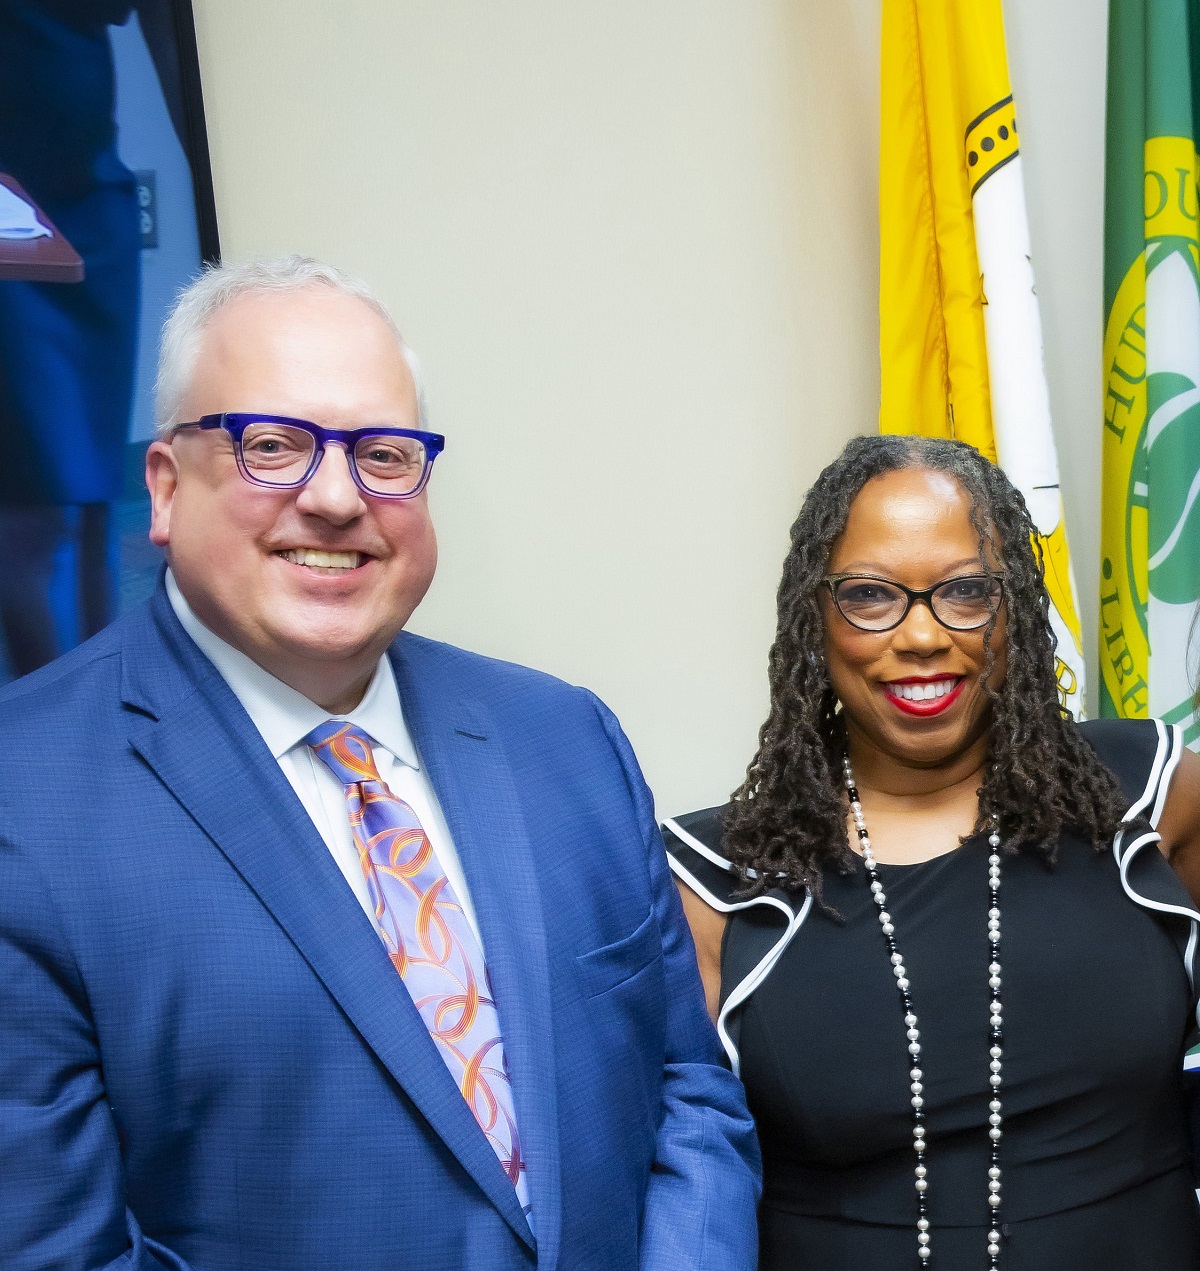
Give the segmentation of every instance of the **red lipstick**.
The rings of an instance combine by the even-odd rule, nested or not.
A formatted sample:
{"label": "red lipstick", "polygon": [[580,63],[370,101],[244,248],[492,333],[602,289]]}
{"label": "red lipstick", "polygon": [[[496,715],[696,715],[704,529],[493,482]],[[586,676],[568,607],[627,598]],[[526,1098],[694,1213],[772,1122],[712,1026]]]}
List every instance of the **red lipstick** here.
{"label": "red lipstick", "polygon": [[915,700],[903,697],[896,689],[901,685],[917,685],[930,684],[956,677],[941,676],[924,678],[910,678],[888,682],[884,686],[885,692],[890,702],[906,714],[921,717],[935,716],[945,711],[957,700],[966,682],[966,677],[957,677],[957,682],[952,689],[940,696]]}

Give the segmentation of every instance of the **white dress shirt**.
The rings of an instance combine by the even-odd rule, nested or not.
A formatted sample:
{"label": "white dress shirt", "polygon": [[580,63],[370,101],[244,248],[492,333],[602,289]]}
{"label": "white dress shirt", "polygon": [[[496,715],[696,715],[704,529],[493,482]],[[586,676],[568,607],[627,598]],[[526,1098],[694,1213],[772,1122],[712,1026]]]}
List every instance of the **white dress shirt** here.
{"label": "white dress shirt", "polygon": [[372,751],[379,774],[390,790],[413,808],[478,940],[480,935],[458,854],[438,801],[406,725],[393,670],[386,655],[381,658],[361,703],[347,715],[333,715],[268,673],[255,662],[209,630],[193,613],[168,569],[165,584],[171,606],[189,636],[217,668],[246,711],[299,798],[369,920],[380,931],[350,828],[344,785],[302,740],[314,727],[330,719],[356,724],[373,739]]}

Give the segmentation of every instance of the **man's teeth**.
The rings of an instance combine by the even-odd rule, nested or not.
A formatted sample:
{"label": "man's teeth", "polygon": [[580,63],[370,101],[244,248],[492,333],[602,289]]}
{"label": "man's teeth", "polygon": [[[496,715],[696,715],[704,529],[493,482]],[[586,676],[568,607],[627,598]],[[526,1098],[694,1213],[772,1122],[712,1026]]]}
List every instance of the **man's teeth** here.
{"label": "man's teeth", "polygon": [[362,557],[358,552],[331,552],[314,549],[293,549],[281,553],[283,558],[294,564],[318,568],[333,569],[352,569],[357,567]]}
{"label": "man's teeth", "polygon": [[907,700],[914,701],[928,700],[941,697],[952,691],[958,680],[954,678],[922,683],[894,683],[889,686],[890,691],[895,695]]}

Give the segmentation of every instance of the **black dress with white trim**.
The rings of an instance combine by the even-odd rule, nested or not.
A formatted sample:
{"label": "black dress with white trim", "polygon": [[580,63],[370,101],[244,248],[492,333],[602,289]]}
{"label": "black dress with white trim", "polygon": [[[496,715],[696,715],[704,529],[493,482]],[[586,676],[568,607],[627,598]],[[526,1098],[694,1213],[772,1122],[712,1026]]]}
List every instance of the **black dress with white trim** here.
{"label": "black dress with white trim", "polygon": [[[1033,856],[1004,857],[1004,1218],[1001,1267],[1026,1271],[1199,1271],[1200,1215],[1194,1196],[1183,1053],[1195,1034],[1197,938],[1200,916],[1159,851],[1155,834],[1125,829],[1106,854],[1066,835],[1054,869]],[[720,1035],[732,1064],[742,1075],[763,1146],[765,1186],[760,1216],[761,1268],[820,1267],[824,1271],[915,1266],[910,1095],[895,988],[863,870],[826,879],[825,899],[842,921],[813,906],[809,897],[775,889],[747,902],[721,850],[720,808],[668,821],[663,831],[674,872],[729,920],[722,950]],[[987,1002],[987,842],[984,836],[917,866],[879,866],[911,979],[921,1025],[931,1206],[937,1267],[956,1271],[985,1265],[981,1201],[988,1168]],[[1134,815],[1157,822],[1182,743],[1180,732],[1152,721],[1103,721],[1083,725],[1088,740],[1121,780]]]}

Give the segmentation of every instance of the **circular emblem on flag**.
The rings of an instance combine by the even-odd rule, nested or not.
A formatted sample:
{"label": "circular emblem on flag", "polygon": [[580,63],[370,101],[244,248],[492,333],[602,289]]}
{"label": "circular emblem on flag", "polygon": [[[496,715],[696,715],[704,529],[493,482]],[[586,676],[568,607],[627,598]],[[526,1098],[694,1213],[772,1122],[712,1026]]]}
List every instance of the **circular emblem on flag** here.
{"label": "circular emblem on flag", "polygon": [[1184,722],[1189,743],[1200,731],[1192,718],[1192,688],[1188,673],[1188,640],[1200,587],[1200,253],[1198,249],[1194,146],[1190,139],[1158,137],[1146,146],[1146,252],[1134,261],[1114,297],[1105,333],[1105,512],[1102,536],[1101,665],[1106,693],[1120,716],[1158,715],[1170,722]]}
{"label": "circular emblem on flag", "polygon": [[[1195,455],[1200,432],[1200,389],[1186,376],[1170,372],[1156,372],[1148,377],[1147,396],[1153,412],[1147,420],[1146,433],[1150,437],[1144,465],[1152,476],[1153,504],[1148,510],[1149,587],[1151,594],[1167,603],[1190,605],[1197,599],[1197,572],[1200,567],[1200,475]],[[1155,401],[1163,403],[1153,410]]]}
{"label": "circular emblem on flag", "polygon": [[1111,307],[1104,342],[1106,381],[1104,446],[1105,514],[1103,521],[1100,602],[1101,668],[1104,687],[1119,716],[1146,717],[1149,709],[1148,667],[1149,653],[1145,617],[1146,593],[1146,479],[1143,444],[1146,415],[1145,259],[1139,256],[1126,274]]}

